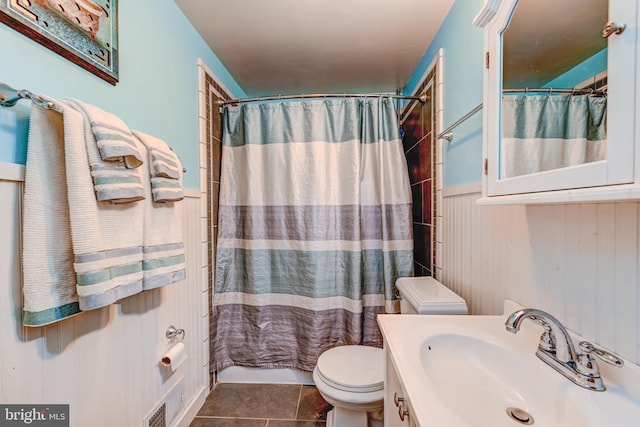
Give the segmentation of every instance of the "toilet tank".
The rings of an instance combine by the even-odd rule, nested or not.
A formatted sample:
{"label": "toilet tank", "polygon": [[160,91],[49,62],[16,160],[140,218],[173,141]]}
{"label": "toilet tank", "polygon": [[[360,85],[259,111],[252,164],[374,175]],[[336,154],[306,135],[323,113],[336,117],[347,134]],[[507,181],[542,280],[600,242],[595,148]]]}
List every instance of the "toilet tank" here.
{"label": "toilet tank", "polygon": [[401,296],[401,313],[406,314],[467,314],[468,310],[465,300],[457,294],[433,278],[428,276],[423,277],[407,277],[397,279],[396,284]]}

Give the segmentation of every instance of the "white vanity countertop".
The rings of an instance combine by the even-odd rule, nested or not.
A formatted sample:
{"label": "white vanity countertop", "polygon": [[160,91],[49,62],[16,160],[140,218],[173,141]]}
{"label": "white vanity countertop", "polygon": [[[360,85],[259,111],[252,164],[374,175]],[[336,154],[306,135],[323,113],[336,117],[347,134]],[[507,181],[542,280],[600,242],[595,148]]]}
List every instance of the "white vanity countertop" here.
{"label": "white vanity countertop", "polygon": [[[418,426],[477,427],[514,427],[519,424],[505,415],[506,407],[515,406],[530,411],[535,420],[533,426],[589,427],[593,425],[637,426],[640,418],[640,367],[626,360],[624,368],[616,369],[599,360],[600,370],[607,390],[603,392],[589,391],[574,384],[537,358],[535,354],[542,327],[530,321],[525,321],[517,335],[506,331],[504,323],[507,316],[379,315],[378,320],[385,342],[385,349],[389,351],[397,369],[397,373],[413,409],[414,420]],[[438,359],[438,368],[429,373],[424,360],[434,360],[436,352],[427,347],[432,343],[433,347],[470,350],[463,353]],[[507,302],[504,311],[509,314],[522,307]],[[479,341],[483,344],[477,355],[473,343]],[[580,338],[573,336],[576,348]]]}

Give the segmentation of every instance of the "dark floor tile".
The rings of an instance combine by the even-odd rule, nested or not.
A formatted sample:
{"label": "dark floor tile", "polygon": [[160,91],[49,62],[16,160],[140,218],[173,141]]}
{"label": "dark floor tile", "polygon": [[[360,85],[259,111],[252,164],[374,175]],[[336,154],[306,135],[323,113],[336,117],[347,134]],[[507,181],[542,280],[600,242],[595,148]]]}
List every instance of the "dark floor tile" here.
{"label": "dark floor tile", "polygon": [[196,417],[189,427],[265,427],[267,423],[267,420],[244,419],[238,418],[233,419],[225,418],[200,418]]}
{"label": "dark floor tile", "polygon": [[224,417],[249,418],[261,418],[294,419],[301,385],[249,384],[221,383],[216,386],[214,390],[208,397],[198,415]]}
{"label": "dark floor tile", "polygon": [[269,420],[267,426],[268,427],[326,427],[326,423],[323,421],[311,421],[289,420]]}
{"label": "dark floor tile", "polygon": [[300,396],[300,400],[296,417],[297,420],[326,420],[327,412],[333,407],[325,401],[315,386],[302,386],[302,390]]}

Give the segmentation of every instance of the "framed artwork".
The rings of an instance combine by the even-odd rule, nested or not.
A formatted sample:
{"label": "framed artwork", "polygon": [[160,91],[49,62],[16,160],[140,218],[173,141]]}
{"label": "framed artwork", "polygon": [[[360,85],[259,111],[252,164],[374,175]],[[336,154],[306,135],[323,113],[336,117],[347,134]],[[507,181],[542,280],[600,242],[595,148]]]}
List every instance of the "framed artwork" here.
{"label": "framed artwork", "polygon": [[114,86],[118,81],[118,45],[117,0],[0,0],[0,21],[96,75]]}

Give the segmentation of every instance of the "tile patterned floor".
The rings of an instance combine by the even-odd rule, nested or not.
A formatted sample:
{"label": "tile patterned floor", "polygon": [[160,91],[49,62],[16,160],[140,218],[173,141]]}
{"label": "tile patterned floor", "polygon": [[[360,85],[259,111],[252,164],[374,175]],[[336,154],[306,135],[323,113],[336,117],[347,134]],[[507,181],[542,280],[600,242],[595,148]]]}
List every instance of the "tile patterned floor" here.
{"label": "tile patterned floor", "polygon": [[209,396],[190,427],[325,427],[327,412],[332,408],[322,397],[314,386],[300,385],[252,384],[221,383],[216,386],[214,390]]}

